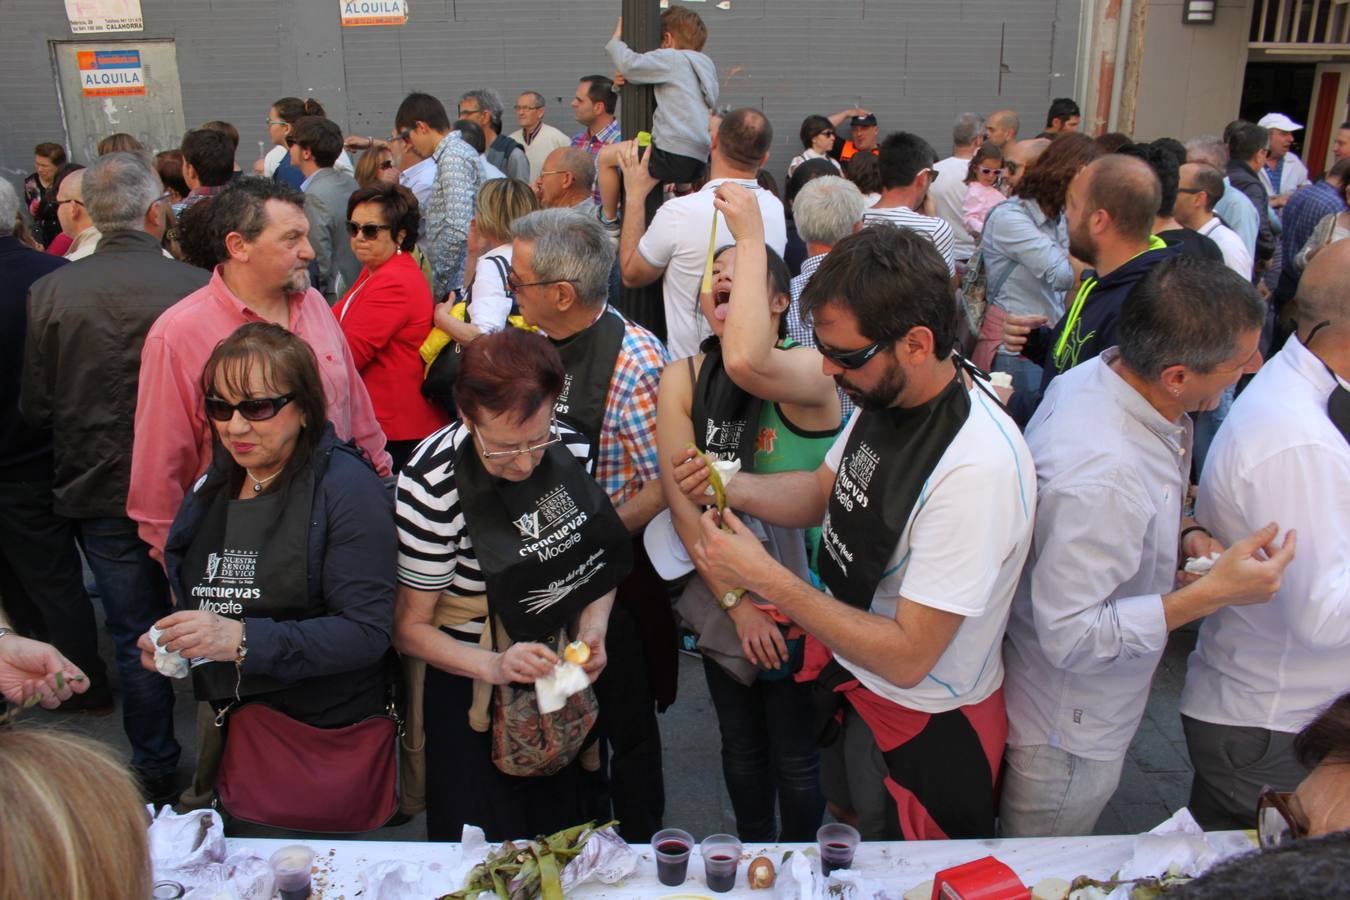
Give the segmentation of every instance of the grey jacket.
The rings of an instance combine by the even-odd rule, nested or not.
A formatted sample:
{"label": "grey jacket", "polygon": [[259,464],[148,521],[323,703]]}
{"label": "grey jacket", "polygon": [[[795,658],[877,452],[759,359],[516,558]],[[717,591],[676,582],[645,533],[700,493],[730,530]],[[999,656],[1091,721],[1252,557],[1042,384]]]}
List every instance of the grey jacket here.
{"label": "grey jacket", "polygon": [[95,253],[58,269],[34,283],[30,291],[24,377],[20,394],[20,411],[33,426],[52,428],[54,457],[54,509],[60,515],[76,518],[125,516],[142,346],[152,324],[163,311],[206,284],[211,273],[163,256],[158,239],[142,231],[106,231]]}
{"label": "grey jacket", "polygon": [[710,58],[701,52],[668,48],[639,53],[632,50],[619,38],[612,38],[605,46],[611,60],[628,81],[634,84],[653,84],[657,106],[653,117],[652,136],[654,146],[663,151],[698,160],[707,160],[711,147],[707,123],[717,104],[719,88],[716,66]]}
{"label": "grey jacket", "polygon": [[314,287],[322,293],[331,305],[353,285],[362,268],[352,251],[350,241],[345,228],[348,199],[359,187],[352,176],[332,168],[322,168],[315,172],[305,190],[306,198],[305,211],[310,223],[310,241],[315,253],[317,280]]}

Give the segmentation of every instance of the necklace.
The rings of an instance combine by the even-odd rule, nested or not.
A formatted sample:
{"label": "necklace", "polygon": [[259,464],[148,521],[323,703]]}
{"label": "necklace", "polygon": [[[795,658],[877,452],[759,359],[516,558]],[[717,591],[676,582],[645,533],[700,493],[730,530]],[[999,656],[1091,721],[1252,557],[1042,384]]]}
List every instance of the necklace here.
{"label": "necklace", "polygon": [[253,482],[253,489],[254,493],[260,493],[264,485],[277,477],[284,470],[284,466],[272,474],[262,479],[255,477],[249,469],[245,469],[246,473]]}

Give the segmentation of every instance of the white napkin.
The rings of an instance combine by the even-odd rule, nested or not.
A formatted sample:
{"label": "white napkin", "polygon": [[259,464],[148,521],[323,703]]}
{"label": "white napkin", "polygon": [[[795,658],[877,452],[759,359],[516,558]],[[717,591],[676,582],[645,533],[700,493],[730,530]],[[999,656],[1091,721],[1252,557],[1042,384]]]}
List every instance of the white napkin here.
{"label": "white napkin", "polygon": [[536,680],[535,685],[538,705],[541,713],[547,715],[563,708],[568,697],[586,688],[590,682],[588,677],[582,667],[574,663],[566,662],[559,662],[551,673]]}
{"label": "white napkin", "polygon": [[163,632],[152,625],[147,633],[155,645],[154,662],[156,669],[160,674],[173,678],[185,678],[189,673],[189,663],[180,653],[168,651],[158,643]]}

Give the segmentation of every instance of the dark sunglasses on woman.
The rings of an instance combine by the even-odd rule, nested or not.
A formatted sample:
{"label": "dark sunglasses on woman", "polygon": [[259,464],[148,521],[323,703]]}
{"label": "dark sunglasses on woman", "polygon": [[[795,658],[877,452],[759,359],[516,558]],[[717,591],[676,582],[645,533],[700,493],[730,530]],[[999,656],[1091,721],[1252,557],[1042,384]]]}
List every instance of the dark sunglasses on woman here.
{"label": "dark sunglasses on woman", "polygon": [[354,237],[359,233],[367,240],[374,240],[378,237],[380,230],[392,230],[392,226],[372,223],[359,224],[352,221],[345,222],[347,231],[350,237]]}
{"label": "dark sunglasses on woman", "polygon": [[208,417],[219,422],[227,422],[231,420],[236,409],[245,420],[256,422],[269,420],[277,416],[284,407],[294,399],[295,394],[288,394],[277,397],[245,399],[236,404],[231,404],[221,398],[209,396],[205,398],[205,407]]}

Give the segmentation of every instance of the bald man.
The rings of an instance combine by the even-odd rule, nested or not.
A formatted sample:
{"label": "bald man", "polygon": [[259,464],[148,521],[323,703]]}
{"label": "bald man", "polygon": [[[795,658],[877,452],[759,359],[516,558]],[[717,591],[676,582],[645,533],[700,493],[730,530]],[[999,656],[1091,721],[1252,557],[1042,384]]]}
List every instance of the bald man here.
{"label": "bald man", "polygon": [[597,207],[592,194],[595,177],[595,161],[585,150],[568,146],[552,150],[544,160],[534,186],[535,193],[544,209],[572,207],[590,216],[594,216]]}
{"label": "bald man", "polygon": [[1018,186],[1028,167],[1038,159],[1050,145],[1051,139],[1036,138],[1028,140],[1015,142],[1004,153],[1005,180],[1013,191]]}
{"label": "bald man", "polygon": [[987,140],[1004,150],[1017,139],[1017,135],[1020,125],[1020,121],[1016,112],[1010,109],[1001,109],[991,114],[988,119],[986,125]]}
{"label": "bald man", "polygon": [[1350,484],[1350,282],[1343,276],[1350,266],[1350,241],[1341,241],[1322,248],[1305,268],[1295,300],[1297,332],[1241,392],[1213,443],[1200,486],[1195,516],[1224,544],[1252,526],[1274,521],[1298,531],[1296,553],[1271,604],[1223,610],[1205,620],[1189,663],[1180,705],[1189,752],[1195,771],[1188,807],[1205,828],[1254,828],[1257,799],[1263,786],[1291,792],[1306,773],[1293,752],[1294,734],[1345,690],[1350,661],[1350,513],[1343,486]]}
{"label": "bald man", "polygon": [[83,258],[93,253],[102,235],[95,226],[83,202],[83,182],[84,170],[80,169],[69,174],[61,181],[57,194],[57,216],[63,232],[73,240],[64,257],[71,261]]}
{"label": "bald man", "polygon": [[1151,233],[1161,201],[1161,184],[1151,167],[1140,159],[1112,153],[1094,161],[1080,171],[1069,185],[1064,213],[1068,230],[1070,255],[1090,265],[1062,319],[1052,327],[1040,317],[1009,315],[1004,323],[1004,346],[1043,367],[1040,391],[1014,393],[1009,405],[1015,419],[1025,427],[1049,384],[1059,374],[1117,344],[1117,329],[1124,298],[1152,267],[1179,252]]}

